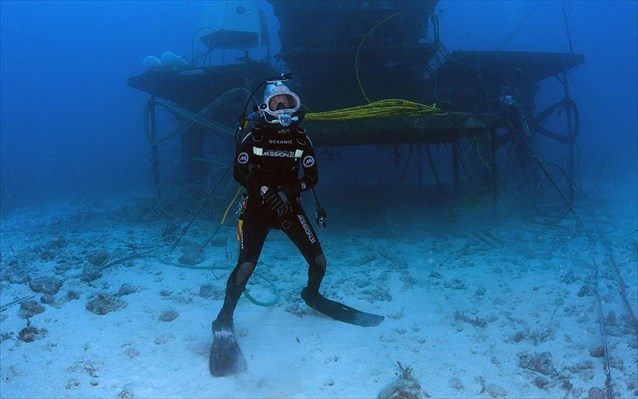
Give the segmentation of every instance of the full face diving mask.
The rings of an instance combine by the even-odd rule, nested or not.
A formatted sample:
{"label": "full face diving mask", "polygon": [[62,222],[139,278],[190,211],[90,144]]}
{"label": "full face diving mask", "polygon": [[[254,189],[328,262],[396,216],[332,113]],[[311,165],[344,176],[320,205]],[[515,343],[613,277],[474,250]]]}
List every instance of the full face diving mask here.
{"label": "full face diving mask", "polygon": [[273,124],[278,124],[284,127],[288,127],[295,121],[299,120],[298,116],[293,115],[300,109],[300,101],[298,96],[293,92],[281,81],[274,81],[269,83],[264,92],[263,101],[259,108],[261,114],[266,122]]}

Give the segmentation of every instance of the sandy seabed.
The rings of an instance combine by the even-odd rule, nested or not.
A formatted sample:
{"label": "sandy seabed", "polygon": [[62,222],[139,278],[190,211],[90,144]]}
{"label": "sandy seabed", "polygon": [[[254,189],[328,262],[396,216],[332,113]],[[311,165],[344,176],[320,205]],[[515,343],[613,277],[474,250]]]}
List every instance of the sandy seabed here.
{"label": "sandy seabed", "polygon": [[[136,201],[121,200],[89,205],[52,204],[45,208],[17,210],[1,222],[1,398],[359,398],[394,397],[402,399],[423,397],[458,398],[629,398],[638,396],[638,349],[635,319],[638,289],[635,211],[604,214],[596,204],[578,210],[584,224],[579,227],[572,217],[550,225],[522,217],[488,218],[429,225],[427,213],[391,211],[365,226],[343,224],[318,232],[329,264],[322,288],[324,296],[387,317],[378,327],[363,328],[334,321],[308,308],[298,296],[306,281],[306,267],[301,256],[281,232],[271,232],[257,269],[247,288],[255,299],[276,304],[261,307],[242,297],[235,315],[236,336],[249,365],[247,372],[233,377],[212,378],[207,367],[212,336],[210,323],[221,306],[226,279],[236,260],[235,227],[226,225],[207,243],[219,223],[198,219],[172,251],[173,244],[184,226],[149,216]],[[621,279],[624,283],[629,312],[621,291]]]}

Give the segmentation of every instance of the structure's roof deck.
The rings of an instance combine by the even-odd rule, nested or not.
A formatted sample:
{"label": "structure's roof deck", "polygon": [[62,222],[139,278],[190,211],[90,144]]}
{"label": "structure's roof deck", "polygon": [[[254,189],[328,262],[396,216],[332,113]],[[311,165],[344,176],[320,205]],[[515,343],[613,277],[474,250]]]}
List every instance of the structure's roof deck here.
{"label": "structure's roof deck", "polygon": [[481,115],[461,113],[448,113],[439,115],[407,116],[398,116],[379,118],[368,118],[337,121],[324,121],[310,120],[304,121],[303,125],[308,131],[314,145],[318,147],[331,146],[381,145],[403,143],[451,143],[460,138],[476,135],[488,131],[511,126],[507,118],[496,115]]}
{"label": "structure's roof deck", "polygon": [[507,51],[467,51],[457,50],[452,53],[450,58],[437,70],[437,77],[440,84],[446,81],[450,83],[463,84],[468,83],[468,78],[473,79],[479,78],[483,84],[494,83],[501,83],[516,73],[518,78],[528,83],[541,81],[547,78],[572,69],[584,63],[585,60],[583,54],[565,53]]}
{"label": "structure's roof deck", "polygon": [[234,64],[193,68],[182,70],[166,70],[150,71],[136,76],[130,77],[128,81],[129,86],[171,101],[181,106],[194,110],[208,104],[225,92],[231,89],[240,87],[248,89],[256,86],[267,78],[276,75],[271,65],[267,63],[248,63],[246,64]]}
{"label": "structure's roof deck", "polygon": [[[304,125],[309,131],[316,146],[342,146],[375,144],[420,143],[451,143],[460,137],[478,134],[490,130],[509,127],[510,123],[506,117],[474,111],[473,115],[459,112],[439,115],[409,116],[400,116],[332,121],[305,120]],[[248,89],[255,87],[265,79],[276,74],[271,65],[264,63],[254,63],[204,67],[182,70],[149,72],[129,78],[128,85],[153,95],[172,101],[178,106],[195,111],[208,104],[230,89],[241,87]],[[528,83],[536,82],[573,68],[585,62],[583,55],[568,53],[507,52],[497,51],[455,51],[452,56],[437,72],[439,85],[471,87],[478,79],[481,85],[500,84],[515,71],[522,80]],[[302,85],[310,86],[323,83],[300,81]],[[330,96],[324,89],[323,96]]]}

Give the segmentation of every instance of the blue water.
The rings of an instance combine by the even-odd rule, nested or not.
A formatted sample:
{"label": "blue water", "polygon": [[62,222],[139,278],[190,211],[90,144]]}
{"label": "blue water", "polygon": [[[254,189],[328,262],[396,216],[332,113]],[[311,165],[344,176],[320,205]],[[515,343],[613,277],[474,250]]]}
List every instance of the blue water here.
{"label": "blue water", "polygon": [[[507,228],[490,224],[490,216],[478,221],[491,203],[469,195],[459,202],[471,212],[459,214],[453,204],[441,211],[426,209],[438,199],[431,191],[411,202],[405,194],[392,192],[398,182],[416,183],[415,165],[407,147],[321,149],[317,157],[321,167],[320,194],[329,211],[328,224],[334,229],[324,235],[328,254],[348,285],[351,263],[362,262],[379,281],[377,263],[389,262],[388,270],[402,270],[386,255],[398,252],[422,282],[426,281],[442,299],[426,303],[440,311],[431,315],[439,329],[449,328],[449,289],[437,280],[461,275],[471,283],[485,279],[483,266],[499,280],[504,270],[517,278],[529,271],[530,279],[513,280],[517,301],[547,306],[542,315],[526,314],[531,323],[564,312],[565,320],[578,319],[579,327],[556,327],[557,340],[580,333],[580,323],[588,327],[581,353],[599,345],[599,330],[589,285],[594,285],[591,259],[606,267],[606,313],[613,309],[626,327],[630,323],[618,294],[618,284],[601,240],[587,240],[605,235],[612,240],[621,274],[633,279],[628,294],[635,312],[636,222],[638,187],[638,6],[636,1],[440,1],[435,11],[440,21],[442,43],[447,49],[558,52],[573,52],[585,55],[585,62],[567,74],[570,92],[580,111],[580,134],[576,147],[576,215],[568,214],[556,230],[524,224],[531,220],[517,213]],[[184,228],[198,199],[186,204],[169,204],[166,214],[125,203],[82,211],[82,205],[139,193],[147,200],[155,197],[150,162],[150,147],[144,135],[144,107],[149,95],[126,85],[129,77],[143,73],[143,58],[169,51],[192,58],[194,38],[205,4],[197,1],[58,1],[52,2],[0,1],[0,206],[3,228],[2,265],[14,272],[21,267],[34,275],[80,273],[92,251],[135,251],[135,244],[156,240],[169,228]],[[160,147],[163,193],[192,194],[180,179],[179,139]],[[616,363],[617,388],[635,376],[635,336],[628,326],[612,338],[619,348],[633,348],[633,353],[613,354],[627,365],[624,375]],[[566,165],[566,148],[541,139],[536,150],[543,165]],[[563,98],[563,88],[555,78],[541,82],[536,101],[539,110]],[[69,263],[55,266],[46,248],[58,234],[67,236]],[[301,261],[286,255],[287,243],[275,242],[264,262],[293,268]],[[206,242],[217,223],[217,215],[201,219],[185,241]],[[565,290],[553,305],[538,299],[538,289],[556,294],[542,283],[545,272]],[[78,283],[85,298],[103,284],[112,292],[120,285],[119,269],[93,285]],[[432,148],[444,185],[450,186],[449,150]],[[277,24],[270,5],[264,2],[274,54],[278,51]],[[232,158],[232,142],[226,141],[210,156],[222,164]],[[222,267],[232,267],[233,255],[219,247],[211,249]],[[196,290],[182,275],[164,283],[171,289]],[[16,297],[28,287],[3,276],[0,282]],[[580,385],[604,387],[600,356],[595,359],[596,379]],[[73,203],[69,211],[28,211],[56,203]],[[500,304],[510,304],[511,293],[485,282],[491,293],[498,292]],[[208,342],[208,316],[196,317],[202,342]],[[228,184],[216,213],[224,210],[237,187]],[[159,115],[159,128],[163,134],[174,126],[172,117]],[[221,302],[198,298],[211,316]],[[162,237],[162,261],[177,256]],[[460,309],[468,301],[464,290],[451,294]],[[396,298],[420,299],[399,288],[391,287]],[[13,334],[25,323],[2,317]],[[213,63],[227,62],[237,55],[215,53]],[[389,303],[384,311],[402,313],[401,303]],[[636,394],[636,385],[626,384],[616,392]],[[34,321],[40,326],[52,320],[46,313]],[[145,266],[167,270],[152,257]],[[552,387],[553,397],[567,394],[563,388]],[[226,223],[226,237],[233,238],[233,223]],[[512,343],[494,331],[494,342]],[[431,175],[426,175],[426,189],[436,186]],[[17,351],[3,347],[18,365]],[[488,397],[488,393],[468,390],[464,394]],[[586,231],[578,230],[577,218],[584,219]],[[22,348],[15,338],[2,344]],[[78,306],[78,317],[87,317],[82,305]],[[52,336],[62,334],[51,321]],[[313,212],[312,196],[308,196],[308,213]],[[411,315],[420,318],[420,303]],[[255,344],[255,332],[244,340]],[[208,274],[197,283],[211,283]],[[420,376],[430,371],[420,364]],[[428,340],[428,323],[421,330]],[[180,243],[179,252],[193,243]],[[429,271],[436,266],[444,276]],[[469,376],[464,381],[481,386]],[[464,269],[479,264],[464,276]],[[59,387],[58,396],[70,393]],[[205,359],[207,348],[196,358]],[[578,397],[587,397],[581,386]],[[255,390],[257,396],[271,392]],[[330,286],[329,293],[342,292]],[[238,115],[241,109],[227,111]]]}
{"label": "blue water", "polygon": [[[204,3],[186,1],[164,2],[45,2],[1,1],[1,162],[2,206],[4,211],[60,198],[101,196],[107,193],[151,184],[149,173],[149,149],[143,137],[143,110],[146,94],[126,86],[127,77],[141,73],[141,60],[148,55],[159,55],[168,50],[190,57],[192,36],[197,28]],[[562,9],[566,9],[574,51],[585,55],[587,61],[569,74],[571,93],[580,108],[582,132],[578,144],[581,150],[582,174],[596,173],[603,160],[612,158],[602,178],[611,178],[611,171],[619,178],[626,174],[635,175],[637,154],[636,1],[540,2],[482,2],[442,1],[437,6],[443,44],[449,49],[484,50],[569,51]],[[542,83],[550,89],[539,94],[538,102],[549,104],[562,95],[553,80]],[[271,21],[271,33],[276,32],[277,21]],[[272,41],[276,52],[277,40],[275,36]]]}

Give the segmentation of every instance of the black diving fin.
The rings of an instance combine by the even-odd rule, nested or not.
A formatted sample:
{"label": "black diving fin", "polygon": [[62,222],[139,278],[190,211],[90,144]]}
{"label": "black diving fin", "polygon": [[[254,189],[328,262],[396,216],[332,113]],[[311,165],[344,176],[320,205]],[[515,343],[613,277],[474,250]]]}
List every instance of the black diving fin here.
{"label": "black diving fin", "polygon": [[209,364],[211,374],[216,377],[232,375],[246,371],[247,367],[245,358],[235,339],[234,334],[232,330],[220,330],[214,332],[214,338],[210,353]]}
{"label": "black diving fin", "polygon": [[365,312],[348,306],[344,304],[326,298],[320,294],[310,294],[305,287],[301,295],[305,302],[312,308],[319,312],[336,320],[355,325],[366,327],[378,326],[384,320],[384,316]]}

